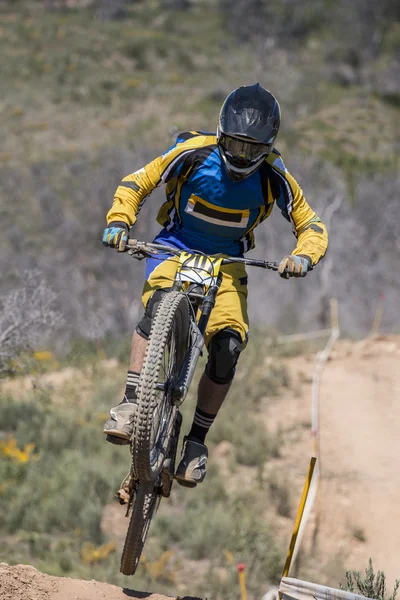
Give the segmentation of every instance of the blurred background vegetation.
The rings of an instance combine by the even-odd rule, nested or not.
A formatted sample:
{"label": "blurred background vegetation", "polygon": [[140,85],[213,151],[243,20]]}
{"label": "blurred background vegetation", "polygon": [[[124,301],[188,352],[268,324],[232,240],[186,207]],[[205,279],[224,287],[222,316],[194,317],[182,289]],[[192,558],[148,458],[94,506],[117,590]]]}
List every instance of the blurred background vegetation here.
{"label": "blurred background vegetation", "polygon": [[[287,482],[264,477],[265,462],[279,455],[279,440],[257,422],[259,398],[291,384],[278,360],[259,371],[260,357],[271,352],[257,326],[289,333],[328,326],[330,296],[338,297],[342,330],[353,337],[368,333],[378,304],[384,300],[383,330],[399,331],[398,307],[400,234],[399,171],[400,28],[398,3],[388,0],[280,0],[143,0],[0,0],[0,115],[2,135],[0,149],[0,309],[0,362],[4,375],[44,372],[33,388],[25,389],[20,377],[0,395],[0,531],[4,535],[0,560],[30,563],[48,572],[128,584],[118,573],[120,540],[114,538],[104,512],[128,467],[119,449],[107,447],[99,433],[107,411],[120,394],[125,376],[130,331],[139,315],[144,266],[104,248],[100,242],[106,215],[118,181],[170,147],[178,132],[193,129],[214,130],[222,101],[233,88],[258,81],[278,97],[284,115],[277,146],[308,199],[330,229],[330,250],[320,266],[303,281],[284,281],[267,272],[265,278],[249,272],[253,342],[241,360],[237,383],[222,418],[211,431],[212,444],[241,483],[248,471],[254,474],[259,486],[238,484],[230,490],[217,467],[211,470],[205,487],[193,494],[177,489],[156,522],[135,585],[173,591],[182,580],[182,561],[185,556],[185,581],[197,576],[196,594],[230,599],[237,557],[249,564],[250,598],[258,598],[281,575],[283,555],[264,520],[265,493],[278,516],[289,518],[293,507]],[[255,256],[278,260],[295,246],[289,226],[277,211],[257,232]],[[133,234],[147,240],[159,230],[154,218],[164,192],[157,189],[144,207]],[[73,370],[60,385],[52,372],[59,367]],[[184,411],[192,411],[193,396]]]}
{"label": "blurred background vegetation", "polygon": [[[29,563],[46,573],[104,581],[138,589],[150,589],[172,594],[194,594],[224,600],[230,599],[237,586],[236,562],[245,561],[248,571],[249,598],[260,598],[270,584],[279,582],[286,553],[275,533],[271,520],[273,514],[289,519],[293,518],[293,502],[288,482],[277,476],[267,477],[266,468],[270,460],[279,459],[283,441],[278,434],[268,431],[261,416],[269,399],[291,384],[281,361],[258,360],[260,351],[273,351],[271,340],[260,334],[244,355],[231,396],[208,439],[213,459],[205,486],[190,491],[175,484],[170,500],[163,502],[151,528],[143,559],[133,581],[119,573],[120,554],[127,527],[124,508],[113,497],[130,466],[128,449],[105,444],[101,429],[110,407],[110,400],[122,393],[126,366],[115,358],[99,360],[99,356],[84,349],[77,366],[53,368],[31,376],[15,378],[4,384],[0,398],[1,431],[0,437],[0,530],[2,537],[0,560],[10,564]],[[190,423],[195,403],[196,382],[183,408],[184,428]]]}
{"label": "blurred background vegetation", "polygon": [[[370,328],[380,297],[385,296],[383,329],[399,330],[397,304],[400,281],[397,259],[400,248],[398,186],[400,69],[399,64],[400,25],[398,4],[388,0],[320,0],[300,1],[235,0],[235,8],[226,0],[113,0],[1,1],[0,6],[1,94],[0,115],[3,136],[0,151],[0,186],[2,298],[17,287],[17,274],[38,269],[58,299],[55,303],[64,317],[64,326],[51,341],[63,348],[68,338],[82,337],[93,340],[130,331],[140,313],[139,292],[142,284],[143,266],[102,247],[101,233],[118,181],[167,149],[178,132],[193,129],[215,130],[221,102],[234,87],[259,81],[279,98],[284,116],[277,144],[289,169],[300,182],[311,205],[327,223],[330,235],[330,251],[316,271],[303,281],[283,281],[267,272],[262,278],[249,271],[251,320],[287,332],[327,326],[329,297],[334,294],[339,298],[342,329],[351,335],[362,335]],[[295,239],[278,210],[257,230],[255,255],[277,260],[293,249]],[[159,230],[154,217],[165,192],[160,188],[147,201],[133,234],[147,240]]]}

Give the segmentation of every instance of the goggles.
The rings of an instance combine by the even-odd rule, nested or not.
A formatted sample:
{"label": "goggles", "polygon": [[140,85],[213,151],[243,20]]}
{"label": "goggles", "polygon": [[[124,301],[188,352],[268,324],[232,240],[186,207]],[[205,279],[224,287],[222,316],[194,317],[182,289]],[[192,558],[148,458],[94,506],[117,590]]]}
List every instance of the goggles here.
{"label": "goggles", "polygon": [[255,142],[246,141],[242,139],[229,136],[225,134],[221,133],[218,141],[224,152],[229,163],[237,167],[249,167],[256,163],[264,156],[268,155],[272,149],[272,145],[267,145]]}

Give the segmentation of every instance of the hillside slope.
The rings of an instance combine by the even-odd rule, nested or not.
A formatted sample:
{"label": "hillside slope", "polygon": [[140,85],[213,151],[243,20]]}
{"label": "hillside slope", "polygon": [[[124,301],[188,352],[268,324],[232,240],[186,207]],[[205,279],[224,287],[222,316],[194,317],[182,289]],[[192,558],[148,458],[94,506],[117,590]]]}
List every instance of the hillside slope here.
{"label": "hillside slope", "polygon": [[[125,5],[125,18],[106,20],[94,9],[79,9],[80,1],[4,0],[0,4],[0,37],[2,94],[0,108],[3,136],[0,152],[0,202],[3,230],[0,240],[0,270],[4,271],[2,295],[20,286],[26,269],[40,272],[57,297],[54,304],[64,315],[65,325],[55,336],[47,319],[48,329],[56,344],[76,336],[92,340],[133,330],[141,310],[136,291],[142,287],[143,265],[105,249],[100,240],[116,187],[124,176],[139,169],[171,146],[180,131],[194,130],[214,131],[221,106],[228,93],[240,85],[260,82],[277,96],[282,108],[282,124],[277,143],[288,169],[303,187],[308,201],[328,227],[331,247],[325,259],[307,280],[291,282],[249,272],[251,320],[288,333],[326,325],[328,298],[334,294],[343,309],[343,325],[350,334],[364,335],[370,328],[379,300],[385,294],[384,331],[398,331],[398,291],[400,284],[395,252],[400,249],[398,187],[399,107],[398,16],[393,2],[357,2],[321,0],[300,3],[294,12],[291,1],[273,3],[256,0],[239,0],[233,12],[227,0],[192,2],[157,0],[145,2],[98,0],[83,5]],[[294,249],[291,228],[276,207],[268,221],[257,228],[256,256],[279,260]],[[145,202],[133,235],[149,241],[160,229],[154,218],[166,192],[162,186]],[[263,306],[268,289],[269,309]],[[188,7],[174,11],[173,5]]]}

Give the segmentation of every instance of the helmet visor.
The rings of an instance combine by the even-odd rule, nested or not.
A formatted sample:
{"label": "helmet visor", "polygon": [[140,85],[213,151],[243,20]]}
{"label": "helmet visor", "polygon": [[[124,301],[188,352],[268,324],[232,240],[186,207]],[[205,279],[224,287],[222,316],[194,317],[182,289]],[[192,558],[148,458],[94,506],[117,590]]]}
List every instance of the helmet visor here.
{"label": "helmet visor", "polygon": [[223,150],[229,163],[237,167],[242,168],[250,167],[259,161],[264,156],[268,155],[272,149],[271,145],[260,144],[260,143],[246,141],[242,139],[229,136],[225,134],[220,133],[219,143]]}

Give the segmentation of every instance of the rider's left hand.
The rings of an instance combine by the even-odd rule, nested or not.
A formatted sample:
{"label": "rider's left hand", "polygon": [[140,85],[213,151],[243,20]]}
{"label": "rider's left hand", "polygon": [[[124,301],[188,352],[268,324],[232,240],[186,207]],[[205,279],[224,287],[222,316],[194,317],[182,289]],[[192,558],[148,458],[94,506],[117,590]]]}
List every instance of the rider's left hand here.
{"label": "rider's left hand", "polygon": [[291,277],[302,277],[306,276],[307,272],[312,269],[312,265],[309,257],[303,256],[288,255],[283,258],[279,265],[278,270],[281,277],[287,279]]}

